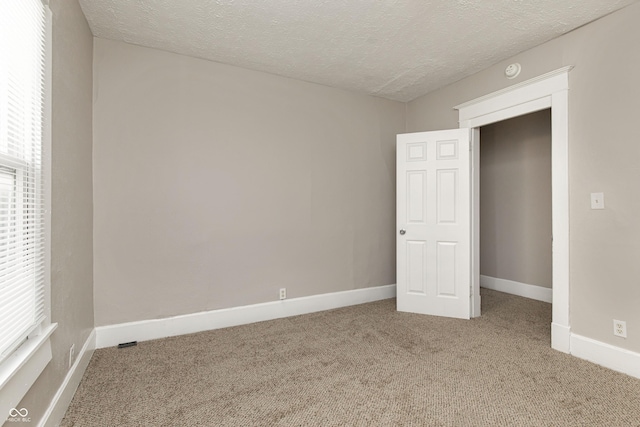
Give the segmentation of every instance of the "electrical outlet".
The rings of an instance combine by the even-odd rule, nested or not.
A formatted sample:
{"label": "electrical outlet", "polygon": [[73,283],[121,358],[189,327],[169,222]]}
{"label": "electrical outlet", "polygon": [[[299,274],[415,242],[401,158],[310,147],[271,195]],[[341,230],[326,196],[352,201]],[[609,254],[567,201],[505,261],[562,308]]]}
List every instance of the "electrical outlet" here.
{"label": "electrical outlet", "polygon": [[613,323],[613,331],[615,336],[618,336],[623,338],[627,338],[627,332],[626,323],[625,321],[615,320],[614,318]]}
{"label": "electrical outlet", "polygon": [[286,299],[286,288],[280,288],[279,293],[279,299],[282,300]]}
{"label": "electrical outlet", "polygon": [[72,365],[74,360],[75,354],[75,344],[72,344],[69,350],[69,367],[70,369]]}

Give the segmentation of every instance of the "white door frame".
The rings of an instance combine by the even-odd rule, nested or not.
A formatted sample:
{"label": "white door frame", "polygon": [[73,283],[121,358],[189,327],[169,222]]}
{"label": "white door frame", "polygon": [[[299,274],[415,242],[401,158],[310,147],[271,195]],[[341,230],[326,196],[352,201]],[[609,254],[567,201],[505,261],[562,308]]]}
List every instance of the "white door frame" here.
{"label": "white door frame", "polygon": [[[474,128],[474,136],[479,135],[478,129],[482,126],[551,107],[552,143],[552,233],[553,237],[552,252],[552,293],[553,297],[552,308],[551,343],[552,348],[566,353],[570,353],[569,284],[569,233],[568,114],[568,74],[573,66],[568,66],[453,107],[459,111],[459,127]],[[474,313],[480,313],[479,286],[479,178],[479,138],[474,138],[473,145],[473,165],[472,182],[473,192],[472,251],[472,265],[473,307]]]}

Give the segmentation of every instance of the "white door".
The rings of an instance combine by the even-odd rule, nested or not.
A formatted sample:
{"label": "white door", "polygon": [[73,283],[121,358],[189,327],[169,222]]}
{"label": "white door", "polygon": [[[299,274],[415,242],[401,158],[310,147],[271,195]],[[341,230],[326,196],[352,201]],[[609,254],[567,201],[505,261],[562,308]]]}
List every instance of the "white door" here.
{"label": "white door", "polygon": [[468,128],[397,135],[397,310],[416,313],[468,319],[472,316],[471,291],[471,166],[470,162],[471,132]]}

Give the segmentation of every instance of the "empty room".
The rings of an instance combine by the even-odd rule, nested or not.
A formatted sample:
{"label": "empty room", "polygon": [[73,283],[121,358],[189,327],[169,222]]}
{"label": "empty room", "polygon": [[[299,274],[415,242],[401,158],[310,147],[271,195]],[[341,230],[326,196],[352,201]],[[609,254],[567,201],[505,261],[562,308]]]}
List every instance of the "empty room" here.
{"label": "empty room", "polygon": [[635,125],[640,108],[640,3],[633,0],[295,2],[116,0],[3,0],[0,9],[0,425],[75,426],[403,426],[627,426],[640,425],[640,152]]}

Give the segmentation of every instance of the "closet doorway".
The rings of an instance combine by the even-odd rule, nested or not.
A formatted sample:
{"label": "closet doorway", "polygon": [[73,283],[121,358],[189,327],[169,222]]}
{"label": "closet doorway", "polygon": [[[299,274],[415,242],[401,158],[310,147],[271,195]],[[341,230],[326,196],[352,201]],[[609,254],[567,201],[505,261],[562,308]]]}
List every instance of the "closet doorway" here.
{"label": "closet doorway", "polygon": [[483,126],[480,130],[480,286],[486,288],[552,303],[552,216],[551,151],[551,109],[546,109]]}
{"label": "closet doorway", "polygon": [[[568,112],[569,96],[569,73],[573,67],[567,66],[469,101],[454,107],[458,111],[460,128],[473,128],[475,142],[480,140],[480,127],[542,110],[551,109],[552,229],[553,233],[552,254],[552,304],[551,347],[559,351],[570,353],[571,335],[569,313],[570,309],[569,294],[570,289],[569,266],[569,128]],[[473,219],[472,224],[472,311],[474,316],[480,315],[480,298],[479,294],[480,272],[480,222],[479,218],[480,202],[480,149],[472,150],[472,215]]]}

